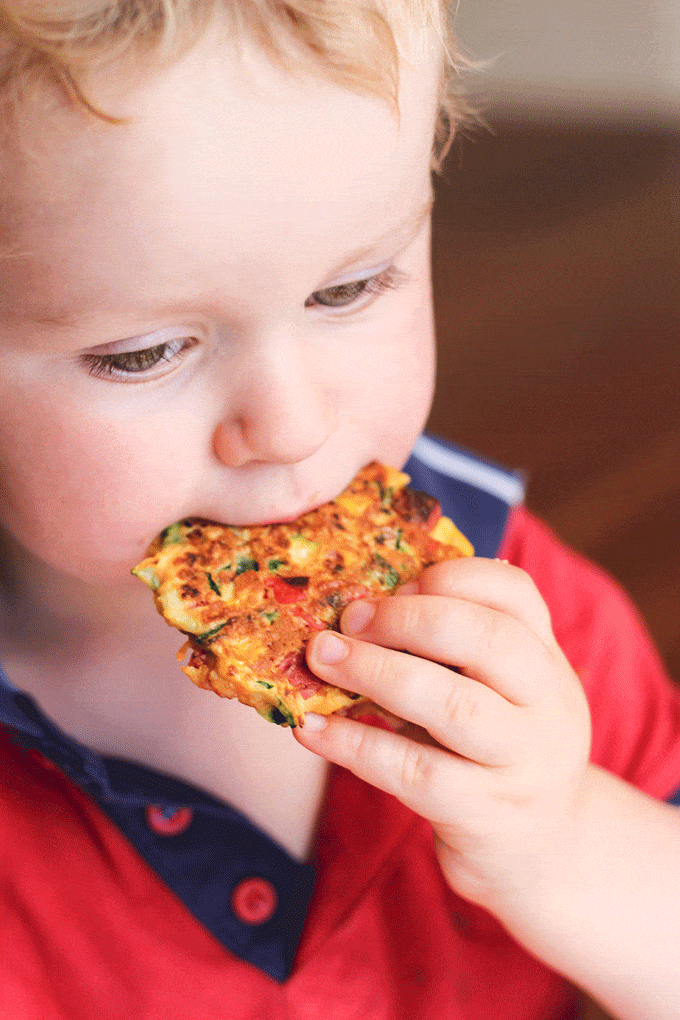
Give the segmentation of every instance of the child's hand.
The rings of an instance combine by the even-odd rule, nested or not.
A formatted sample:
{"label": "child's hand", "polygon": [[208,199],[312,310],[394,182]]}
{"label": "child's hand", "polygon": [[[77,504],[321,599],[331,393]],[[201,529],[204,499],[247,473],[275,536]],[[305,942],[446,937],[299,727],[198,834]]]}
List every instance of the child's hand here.
{"label": "child's hand", "polygon": [[[576,840],[578,814],[585,783],[590,744],[590,716],[582,686],[553,637],[548,609],[526,572],[498,561],[465,558],[437,564],[425,570],[418,582],[418,594],[399,593],[395,597],[351,603],[341,618],[342,639],[328,631],[315,635],[308,645],[307,664],[319,678],[364,695],[412,724],[398,734],[333,715],[319,732],[308,725],[293,732],[300,743],[396,797],[432,823],[441,867],[450,886],[463,896],[488,908],[513,928],[539,904],[541,883],[550,883],[571,838]],[[324,649],[345,653],[341,661],[322,663]],[[364,624],[368,609],[375,609],[373,617]]]}

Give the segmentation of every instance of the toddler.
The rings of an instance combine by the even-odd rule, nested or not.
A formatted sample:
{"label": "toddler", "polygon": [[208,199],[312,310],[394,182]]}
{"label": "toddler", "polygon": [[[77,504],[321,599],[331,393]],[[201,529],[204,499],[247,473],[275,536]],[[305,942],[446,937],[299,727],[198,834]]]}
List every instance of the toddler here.
{"label": "toddler", "polygon": [[[576,1016],[580,988],[622,1020],[680,1018],[680,815],[671,802],[680,787],[680,701],[628,600],[605,575],[565,548],[521,506],[521,486],[515,475],[423,433],[432,395],[435,363],[430,264],[432,181],[467,110],[456,89],[458,58],[445,0],[227,0],[0,1],[0,271],[1,779],[2,849],[0,1017],[15,1020],[256,1020],[322,1017],[326,1020],[565,1020]],[[276,728],[251,709],[192,687],[174,661],[181,637],[158,616],[146,588],[129,573],[156,534],[175,520],[194,515],[240,526],[290,520],[334,497],[372,459],[406,470],[474,542],[478,557],[434,565],[390,599],[356,601],[342,615],[342,634],[320,633],[308,644],[307,663],[318,677],[368,696],[409,723],[400,734],[340,718],[310,718],[302,729]]]}

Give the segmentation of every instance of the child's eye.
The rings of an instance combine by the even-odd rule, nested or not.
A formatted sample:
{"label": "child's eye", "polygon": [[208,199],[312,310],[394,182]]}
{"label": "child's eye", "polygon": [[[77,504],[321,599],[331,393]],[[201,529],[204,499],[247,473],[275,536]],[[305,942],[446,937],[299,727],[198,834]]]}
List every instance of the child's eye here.
{"label": "child's eye", "polygon": [[[103,354],[89,353],[81,355],[79,359],[91,376],[119,379],[150,374],[163,363],[181,359],[198,342],[193,338],[180,338],[143,349],[115,354]],[[398,288],[411,280],[410,276],[393,266],[374,276],[331,287],[314,293],[305,303],[307,307],[316,304],[332,308],[343,308],[352,306],[368,295]]]}
{"label": "child's eye", "polygon": [[90,375],[97,377],[121,378],[125,376],[146,373],[166,362],[170,362],[180,358],[197,343],[193,338],[183,337],[144,349],[116,354],[83,354],[80,358],[81,363],[85,365]]}
{"label": "child's eye", "polygon": [[367,295],[397,288],[410,281],[409,275],[397,269],[393,265],[375,276],[346,283],[315,292],[305,304],[309,306],[313,303],[328,307],[348,307]]}

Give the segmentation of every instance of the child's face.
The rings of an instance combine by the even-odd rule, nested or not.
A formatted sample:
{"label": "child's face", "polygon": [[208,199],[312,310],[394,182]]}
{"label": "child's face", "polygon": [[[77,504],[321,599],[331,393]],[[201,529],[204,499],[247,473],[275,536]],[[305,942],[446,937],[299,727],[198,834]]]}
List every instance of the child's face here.
{"label": "child's face", "polygon": [[[0,521],[28,551],[68,574],[99,583],[125,578],[157,532],[176,519],[193,514],[239,525],[290,518],[337,495],[363,465],[375,458],[400,467],[426,421],[432,393],[434,366],[429,254],[430,155],[436,111],[438,63],[402,71],[401,130],[387,104],[311,77],[293,82],[252,52],[241,67],[227,46],[209,35],[183,62],[151,83],[122,95],[112,74],[95,94],[106,110],[138,118],[131,126],[85,125],[78,115],[59,109],[45,122],[27,123],[23,157],[7,153],[4,182],[11,257],[0,258]],[[393,265],[400,281],[396,289],[378,289]]]}

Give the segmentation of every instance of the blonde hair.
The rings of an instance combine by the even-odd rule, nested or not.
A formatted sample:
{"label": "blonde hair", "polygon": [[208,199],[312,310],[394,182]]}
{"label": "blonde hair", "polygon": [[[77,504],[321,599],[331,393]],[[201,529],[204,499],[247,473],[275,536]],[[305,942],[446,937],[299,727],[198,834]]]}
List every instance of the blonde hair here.
{"label": "blonde hair", "polygon": [[339,84],[378,96],[388,102],[398,118],[399,58],[408,59],[433,32],[440,43],[442,63],[431,166],[438,174],[458,127],[477,119],[459,89],[461,73],[474,66],[458,49],[451,24],[450,0],[203,0],[0,0],[0,103],[15,113],[21,101],[46,84],[58,85],[71,102],[108,124],[128,123],[97,108],[87,96],[83,80],[89,72],[114,59],[130,55],[155,67],[180,59],[203,34],[215,13],[229,17],[236,37],[256,41],[279,66],[291,72],[300,66],[301,55],[316,71]]}

